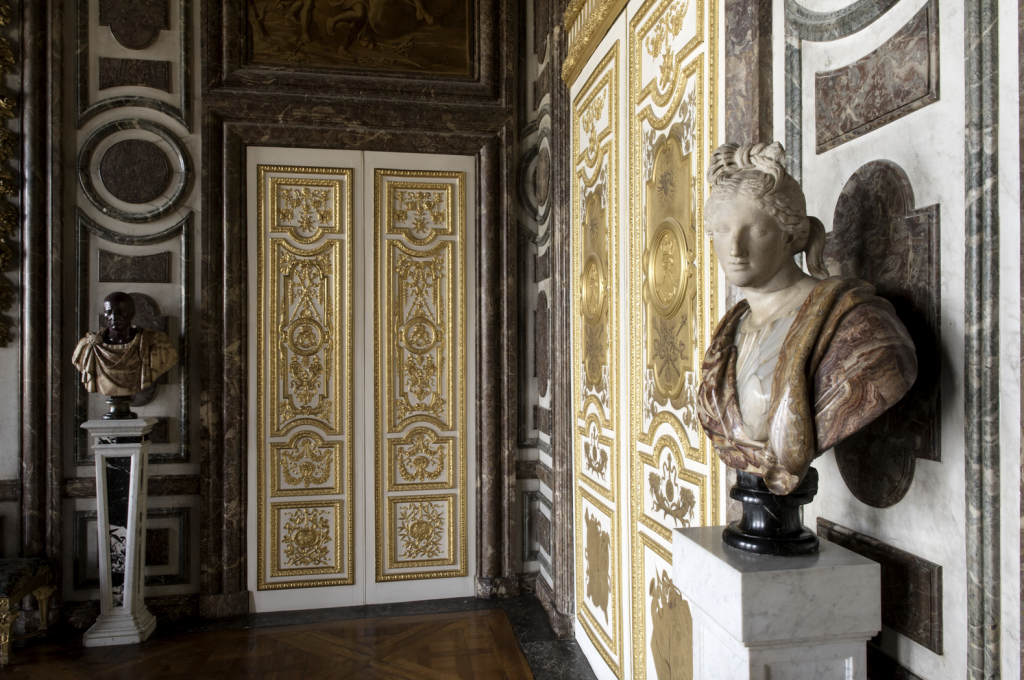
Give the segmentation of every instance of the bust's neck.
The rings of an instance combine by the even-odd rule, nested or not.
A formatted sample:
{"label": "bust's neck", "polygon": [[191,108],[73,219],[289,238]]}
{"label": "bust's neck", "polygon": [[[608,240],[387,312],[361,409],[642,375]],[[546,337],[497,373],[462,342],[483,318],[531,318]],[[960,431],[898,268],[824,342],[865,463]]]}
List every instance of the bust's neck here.
{"label": "bust's neck", "polygon": [[116,345],[121,345],[129,343],[134,339],[137,333],[137,327],[131,326],[123,332],[116,332],[115,330],[108,327],[104,332],[105,343]]}
{"label": "bust's neck", "polygon": [[756,330],[802,304],[819,281],[794,267],[794,271],[786,273],[785,277],[776,277],[767,285],[757,288],[741,288],[751,309],[745,327],[750,330]]}

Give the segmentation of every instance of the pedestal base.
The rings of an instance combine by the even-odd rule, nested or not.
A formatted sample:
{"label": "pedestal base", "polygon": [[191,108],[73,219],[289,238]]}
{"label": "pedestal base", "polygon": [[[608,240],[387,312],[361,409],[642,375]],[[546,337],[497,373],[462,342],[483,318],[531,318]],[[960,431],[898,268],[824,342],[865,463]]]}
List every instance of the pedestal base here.
{"label": "pedestal base", "polygon": [[880,565],[836,545],[822,540],[818,554],[802,557],[764,556],[736,550],[723,544],[721,526],[676,530],[673,545],[673,581],[689,604],[693,619],[694,680],[733,680],[775,678],[790,680],[866,680],[866,642],[881,629]]}
{"label": "pedestal base", "polygon": [[132,644],[136,644],[146,640],[156,628],[156,617],[144,606],[133,615],[122,607],[116,608],[110,613],[100,615],[95,624],[84,634],[83,645],[87,647],[94,647]]}

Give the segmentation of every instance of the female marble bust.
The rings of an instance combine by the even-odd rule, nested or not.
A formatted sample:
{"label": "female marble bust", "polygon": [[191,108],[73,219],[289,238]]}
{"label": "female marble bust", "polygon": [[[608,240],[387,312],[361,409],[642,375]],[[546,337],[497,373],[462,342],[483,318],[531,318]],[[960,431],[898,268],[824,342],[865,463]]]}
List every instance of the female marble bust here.
{"label": "female marble bust", "polygon": [[[784,147],[777,143],[740,146],[724,144],[713,153],[708,173],[711,192],[705,208],[706,227],[726,278],[746,296],[722,318],[703,361],[697,413],[720,458],[730,467],[762,477],[772,494],[787,495],[799,486],[815,457],[870,423],[905,395],[917,376],[916,352],[911,338],[889,302],[876,296],[873,286],[859,279],[829,278],[822,258],[826,234],[820,221],[806,214],[806,200],[798,183],[784,170]],[[805,252],[809,276],[793,258]]]}

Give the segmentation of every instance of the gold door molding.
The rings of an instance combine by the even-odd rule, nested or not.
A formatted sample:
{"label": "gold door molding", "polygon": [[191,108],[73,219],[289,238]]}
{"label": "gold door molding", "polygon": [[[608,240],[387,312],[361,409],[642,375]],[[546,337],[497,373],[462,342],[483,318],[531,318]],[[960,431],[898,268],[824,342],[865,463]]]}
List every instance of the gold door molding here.
{"label": "gold door molding", "polygon": [[717,265],[703,229],[706,163],[714,144],[716,24],[717,0],[649,0],[642,3],[630,21],[629,107],[630,189],[630,393],[629,442],[634,449],[629,486],[632,503],[631,556],[633,679],[693,678],[692,620],[689,608],[672,580],[671,529],[719,523],[719,465],[695,416],[698,370],[716,318]]}
{"label": "gold door molding", "polygon": [[257,586],[260,590],[354,584],[353,459],[351,448],[353,429],[353,327],[351,222],[353,195],[351,169],[258,165],[257,170],[257,416]]}
{"label": "gold door molding", "polygon": [[375,445],[376,582],[466,576],[467,558],[466,343],[466,221],[465,172],[452,172],[376,169],[374,175],[374,326]]}
{"label": "gold door molding", "polygon": [[620,198],[619,121],[620,43],[616,40],[573,100],[573,148],[574,170],[572,200],[574,413],[576,422],[575,457],[576,596],[579,625],[617,677],[621,677],[623,658],[620,513],[618,410],[619,374],[619,275],[618,248]]}

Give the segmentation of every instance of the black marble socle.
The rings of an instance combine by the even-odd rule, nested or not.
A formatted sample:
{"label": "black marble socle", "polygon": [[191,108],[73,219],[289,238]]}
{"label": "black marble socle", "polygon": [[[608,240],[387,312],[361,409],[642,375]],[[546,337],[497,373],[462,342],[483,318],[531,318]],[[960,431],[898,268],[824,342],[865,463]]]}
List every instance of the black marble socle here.
{"label": "black marble socle", "polygon": [[819,551],[818,537],[801,524],[800,507],[810,502],[818,491],[818,473],[812,466],[801,483],[791,494],[784,496],[772,494],[761,477],[742,471],[737,471],[737,481],[730,492],[731,497],[743,504],[743,514],[740,520],[731,523],[723,530],[723,543],[731,548],[755,554],[786,557],[809,555]]}

